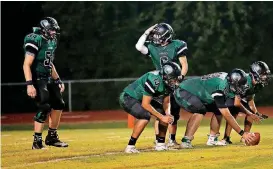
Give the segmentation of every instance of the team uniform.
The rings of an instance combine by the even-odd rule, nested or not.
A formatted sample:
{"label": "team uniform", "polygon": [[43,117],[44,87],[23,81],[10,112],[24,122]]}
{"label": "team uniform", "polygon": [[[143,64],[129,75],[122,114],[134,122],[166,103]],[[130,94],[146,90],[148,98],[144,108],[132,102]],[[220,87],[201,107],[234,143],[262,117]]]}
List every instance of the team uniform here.
{"label": "team uniform", "polygon": [[[43,20],[39,23],[42,25],[43,29],[39,27],[34,27],[33,32],[25,36],[23,46],[25,54],[34,56],[34,59],[32,63],[31,68],[32,77],[31,84],[28,84],[29,81],[27,81],[27,85],[32,85],[35,87],[37,94],[35,100],[37,104],[38,110],[34,117],[34,121],[41,123],[45,122],[49,113],[53,110],[58,110],[62,111],[65,105],[59,86],[63,82],[59,79],[52,79],[52,72],[53,62],[57,45],[57,41],[56,37],[46,37],[48,29],[52,29],[57,30],[58,26],[56,20],[50,17],[48,17]],[[48,133],[45,140],[45,144],[47,145],[59,147],[67,147],[68,144],[60,141],[57,133],[57,129],[53,129],[49,128]],[[41,133],[35,133],[33,142],[32,149],[43,149],[42,138]]]}
{"label": "team uniform", "polygon": [[[179,57],[183,57],[186,56],[188,48],[186,42],[185,42],[181,40],[172,40],[165,46],[157,45],[153,43],[149,43],[147,46],[148,50],[148,54],[147,54],[152,60],[153,64],[158,71],[162,66],[162,64],[167,63],[165,62],[171,61],[177,63],[181,68],[180,60],[179,62]],[[179,118],[180,118],[180,114],[179,113],[180,111],[180,107],[176,104],[173,96],[171,92],[170,96],[171,108],[171,112],[174,117],[174,120],[173,125],[176,125]],[[158,102],[162,102],[162,98],[155,98]]]}
{"label": "team uniform", "polygon": [[179,57],[184,56],[186,56],[186,51],[188,50],[186,42],[185,42],[181,40],[171,40],[166,46],[156,45],[152,43],[147,44],[148,52],[147,56],[151,57],[153,63],[156,69],[158,70],[162,67],[162,63],[166,63],[167,61],[171,61],[176,63],[181,66],[179,61]]}
{"label": "team uniform", "polygon": [[185,81],[180,84],[178,89],[175,90],[175,94],[174,95],[176,102],[188,112],[205,114],[207,112],[212,112],[210,111],[217,113],[218,106],[215,103],[214,97],[216,96],[220,96],[224,98],[225,102],[235,97],[235,93],[230,90],[229,89],[229,85],[227,79],[226,80],[227,73],[223,72],[219,72],[199,77],[189,79]]}
{"label": "team uniform", "polygon": [[[135,146],[137,140],[148,123],[153,113],[149,110],[152,107],[157,114],[159,113],[163,115],[154,115],[160,119],[164,123],[169,123],[169,124],[173,122],[173,117],[169,115],[166,115],[162,104],[157,102],[153,98],[162,96],[164,98],[169,96],[170,92],[174,90],[175,85],[177,82],[181,71],[180,66],[173,62],[170,62],[163,65],[162,69],[149,72],[143,75],[138,79],[126,87],[120,95],[119,99],[120,105],[125,111],[133,116],[137,119],[133,132],[124,153],[139,153]],[[163,151],[167,150],[165,143],[165,134],[164,134],[167,130],[166,126],[160,123],[159,128],[158,143],[156,143],[155,150],[158,151]],[[143,96],[144,97],[152,100],[143,100]],[[167,105],[169,101],[164,99]]]}
{"label": "team uniform", "polygon": [[[152,71],[145,74],[125,88],[121,94],[120,97],[119,101],[122,108],[127,112],[133,116],[138,119],[143,119],[150,120],[151,115],[150,114],[150,113],[141,106],[143,94],[144,95],[155,97],[163,96],[168,96],[169,92],[169,91],[166,87],[161,76],[158,71]],[[156,101],[152,100],[151,104],[156,110],[162,114],[165,114],[162,104],[160,104]]]}
{"label": "team uniform", "polygon": [[234,93],[228,91],[228,84],[226,79],[227,73],[223,72],[218,72],[220,73],[211,74],[186,80],[179,85],[178,89],[175,90],[175,92],[174,96],[177,103],[187,111],[189,112],[196,113],[200,113],[204,114],[209,111],[210,107],[208,107],[214,103],[214,97],[220,95],[225,97],[225,99],[232,98],[234,98]]}
{"label": "team uniform", "polygon": [[57,47],[57,39],[49,40],[46,39],[36,32],[34,27],[34,32],[25,36],[24,43],[24,48],[25,52],[35,53],[35,58],[31,68],[32,68],[32,80],[37,91],[37,95],[36,99],[38,108],[39,109],[34,119],[36,122],[44,123],[47,117],[47,115],[51,110],[51,108],[58,110],[63,110],[65,104],[63,100],[62,95],[58,86],[51,77],[52,73],[52,64],[54,57],[55,51]]}

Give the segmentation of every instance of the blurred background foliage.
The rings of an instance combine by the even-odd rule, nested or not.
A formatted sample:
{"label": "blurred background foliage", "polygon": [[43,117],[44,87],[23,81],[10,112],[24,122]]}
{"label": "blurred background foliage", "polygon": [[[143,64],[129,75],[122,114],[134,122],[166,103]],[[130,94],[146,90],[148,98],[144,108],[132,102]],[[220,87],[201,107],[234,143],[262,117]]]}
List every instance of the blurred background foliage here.
{"label": "blurred background foliage", "polygon": [[[167,22],[174,28],[175,34],[175,38],[183,40],[187,42],[190,53],[188,57],[189,69],[188,76],[201,75],[219,71],[229,71],[236,67],[248,71],[249,66],[253,61],[262,60],[266,62],[272,70],[273,66],[273,2],[246,2],[248,1],[234,2],[230,1],[224,2],[128,2],[92,2],[82,1],[80,2],[27,2],[22,5],[21,10],[26,11],[35,6],[40,9],[41,16],[51,16],[58,20],[61,30],[60,42],[56,54],[55,64],[59,73],[63,80],[78,79],[105,78],[134,77],[138,77],[146,72],[154,69],[151,60],[137,51],[135,45],[138,39],[144,32],[148,28],[156,23],[163,22]],[[118,95],[129,82],[127,83],[82,86],[78,85],[73,85],[73,106],[75,110],[110,109],[120,108],[117,101]],[[272,104],[272,85],[257,95],[257,105],[263,105]],[[29,25],[28,34],[33,25]]]}

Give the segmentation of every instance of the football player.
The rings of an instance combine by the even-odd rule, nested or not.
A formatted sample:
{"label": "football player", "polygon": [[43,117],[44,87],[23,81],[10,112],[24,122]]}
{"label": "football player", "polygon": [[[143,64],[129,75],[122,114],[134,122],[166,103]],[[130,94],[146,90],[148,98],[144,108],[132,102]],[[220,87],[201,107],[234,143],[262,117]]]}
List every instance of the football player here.
{"label": "football player", "polygon": [[198,128],[205,113],[210,111],[212,105],[216,105],[220,112],[235,131],[239,134],[248,142],[253,141],[254,137],[251,133],[245,132],[240,127],[234,118],[225,104],[225,101],[229,98],[233,98],[237,95],[241,95],[245,93],[248,88],[247,77],[246,73],[240,69],[233,69],[230,73],[220,72],[189,79],[181,83],[175,91],[174,96],[177,104],[187,111],[193,113],[188,121],[184,137],[182,138],[180,148],[192,148],[191,142],[194,138],[194,135]]}
{"label": "football player", "polygon": [[[141,53],[150,57],[156,69],[158,70],[161,68],[162,64],[168,61],[176,62],[178,64],[182,67],[181,72],[179,77],[179,81],[182,82],[188,71],[187,55],[188,51],[186,42],[177,39],[173,39],[174,35],[173,28],[169,24],[165,23],[159,23],[147,29],[144,33],[139,39],[135,46],[137,50],[141,52]],[[175,105],[171,105],[171,114],[174,116],[174,121],[169,127],[169,134],[170,132],[168,143],[169,147],[178,145],[175,138],[177,129],[177,122],[180,117],[179,112],[180,114],[180,106],[176,107]],[[157,141],[158,127],[158,121],[156,121],[155,126],[156,139]],[[170,97],[171,103],[175,102],[172,93]],[[156,99],[157,101],[162,102],[160,99]]]}
{"label": "football player", "polygon": [[[248,76],[248,81],[250,81],[251,85],[250,90],[249,88],[244,96],[242,96],[241,103],[244,107],[253,113],[257,115],[262,119],[266,119],[269,117],[260,113],[259,113],[255,105],[254,98],[256,93],[258,93],[264,87],[268,84],[271,78],[271,74],[270,70],[268,66],[265,62],[261,61],[256,61],[250,65],[250,68]],[[230,141],[230,136],[232,129],[231,127],[227,122],[226,125],[224,137],[222,141],[220,141],[220,145],[223,145],[232,144],[231,139]],[[226,105],[229,107],[231,113],[234,117],[235,119],[238,115],[238,113],[243,111],[238,107],[234,106],[234,99],[230,99],[232,100],[227,101]],[[246,115],[244,123],[244,131],[246,132],[250,132],[252,126],[253,120],[249,115]],[[207,142],[207,145],[218,145],[218,138],[219,134],[211,133]],[[211,122],[215,123],[217,119],[218,118],[214,115]]]}
{"label": "football player", "polygon": [[68,147],[68,144],[59,140],[57,129],[59,125],[62,111],[64,108],[65,104],[62,97],[62,92],[64,91],[65,87],[59,76],[53,63],[55,55],[55,51],[57,47],[57,37],[59,34],[60,28],[57,22],[54,18],[50,17],[45,17],[40,21],[39,26],[33,28],[33,32],[25,36],[24,41],[24,49],[25,53],[24,57],[23,69],[26,82],[27,94],[36,101],[38,110],[34,118],[34,140],[32,145],[32,149],[44,149],[45,147],[43,144],[42,135],[43,127],[49,113],[49,126],[48,133],[45,140],[45,144],[50,146],[63,147]]}
{"label": "football player", "polygon": [[[145,74],[135,81],[126,87],[120,95],[120,99],[119,99],[121,107],[128,113],[135,117],[137,120],[134,126],[133,132],[124,153],[139,153],[135,146],[137,140],[144,129],[148,123],[152,115],[160,120],[159,129],[158,142],[156,143],[155,150],[160,151],[167,150],[165,143],[165,137],[167,129],[167,124],[173,123],[173,117],[170,113],[170,100],[169,93],[172,92],[178,83],[178,77],[181,71],[180,66],[173,62],[168,62],[163,65],[161,70],[152,71]],[[154,98],[163,95],[163,106],[157,102],[152,99]]]}

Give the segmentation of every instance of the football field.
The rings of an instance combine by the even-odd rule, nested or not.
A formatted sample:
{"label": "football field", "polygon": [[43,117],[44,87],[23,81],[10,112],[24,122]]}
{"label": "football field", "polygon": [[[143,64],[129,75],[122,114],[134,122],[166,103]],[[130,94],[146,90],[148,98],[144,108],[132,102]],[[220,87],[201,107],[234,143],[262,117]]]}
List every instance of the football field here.
{"label": "football field", "polygon": [[[209,119],[204,119],[193,140],[194,149],[187,149],[173,150],[162,152],[157,152],[153,150],[154,133],[152,126],[154,121],[151,121],[140,137],[136,145],[141,152],[140,154],[124,154],[123,151],[128,142],[132,130],[128,128],[126,122],[91,123],[79,124],[63,124],[59,132],[61,140],[69,143],[69,148],[62,148],[48,147],[44,150],[31,150],[32,140],[32,125],[6,125],[2,126],[1,141],[2,154],[1,169],[24,169],[28,168],[35,169],[68,169],[72,168],[91,169],[113,168],[117,169],[140,168],[187,168],[202,169],[206,168],[211,169],[229,168],[252,169],[256,168],[263,169],[273,168],[273,141],[273,119],[271,118],[264,121],[260,124],[253,124],[253,131],[261,132],[261,141],[259,145],[248,147],[240,143],[240,136],[233,131],[231,136],[234,144],[223,147],[214,147],[206,146],[207,135],[209,131]],[[177,141],[180,141],[185,129],[185,120],[179,122]],[[243,122],[243,118],[239,118],[239,123],[242,127]],[[221,130],[221,139],[224,128],[223,126],[224,122],[223,120]],[[43,134],[43,138],[47,135],[46,130]]]}

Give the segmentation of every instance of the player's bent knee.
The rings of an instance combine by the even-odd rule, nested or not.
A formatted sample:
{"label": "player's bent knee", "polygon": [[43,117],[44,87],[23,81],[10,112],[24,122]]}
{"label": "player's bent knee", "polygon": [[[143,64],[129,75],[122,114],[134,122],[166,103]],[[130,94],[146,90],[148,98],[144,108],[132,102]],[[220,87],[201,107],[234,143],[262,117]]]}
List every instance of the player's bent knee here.
{"label": "player's bent knee", "polygon": [[49,104],[40,104],[39,106],[38,104],[39,110],[34,117],[34,121],[41,123],[44,123],[46,121],[48,113],[51,111],[51,108]]}
{"label": "player's bent knee", "polygon": [[137,119],[141,119],[150,121],[151,116],[147,111],[146,113],[140,114],[139,113],[136,117]]}

